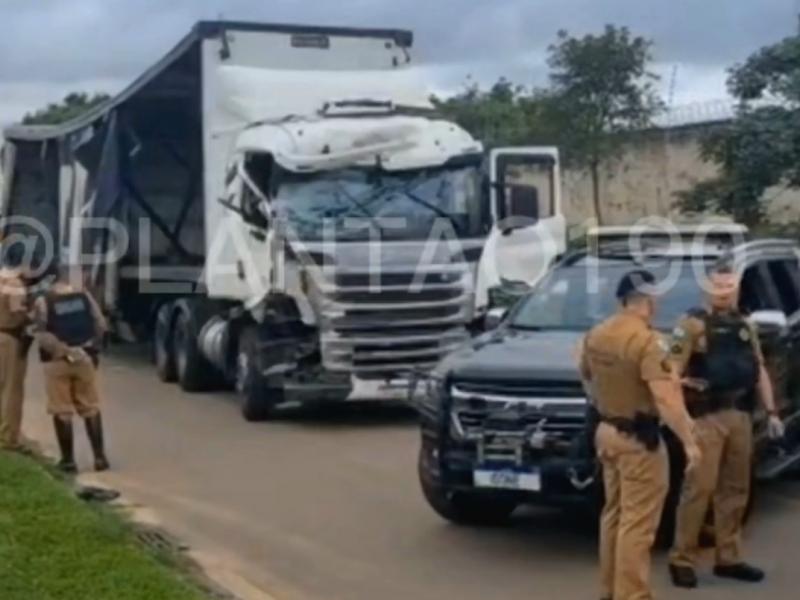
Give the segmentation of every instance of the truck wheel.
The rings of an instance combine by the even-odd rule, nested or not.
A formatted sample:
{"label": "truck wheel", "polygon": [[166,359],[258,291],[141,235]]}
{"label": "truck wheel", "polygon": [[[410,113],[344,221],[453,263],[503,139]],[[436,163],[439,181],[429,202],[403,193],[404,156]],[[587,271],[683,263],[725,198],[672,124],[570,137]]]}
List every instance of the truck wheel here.
{"label": "truck wheel", "polygon": [[177,374],[173,343],[172,318],[172,305],[168,303],[161,306],[157,314],[153,339],[153,358],[159,379],[164,382],[175,382],[177,379]]}
{"label": "truck wheel", "polygon": [[174,328],[173,341],[177,378],[182,390],[189,392],[198,392],[210,389],[217,378],[216,369],[203,357],[198,344],[198,336],[203,326],[210,316],[203,311],[199,303],[189,302],[180,302]]}
{"label": "truck wheel", "polygon": [[421,449],[419,463],[419,477],[423,494],[428,503],[435,512],[445,519],[458,525],[491,527],[504,525],[508,523],[511,515],[517,506],[517,502],[509,498],[450,491],[431,479],[424,468],[425,450]]}
{"label": "truck wheel", "polygon": [[275,407],[283,401],[283,389],[274,387],[270,387],[261,375],[258,369],[258,336],[255,328],[248,328],[241,332],[236,359],[235,378],[236,390],[241,399],[241,408],[244,419],[249,422],[261,422],[269,419],[274,415]]}

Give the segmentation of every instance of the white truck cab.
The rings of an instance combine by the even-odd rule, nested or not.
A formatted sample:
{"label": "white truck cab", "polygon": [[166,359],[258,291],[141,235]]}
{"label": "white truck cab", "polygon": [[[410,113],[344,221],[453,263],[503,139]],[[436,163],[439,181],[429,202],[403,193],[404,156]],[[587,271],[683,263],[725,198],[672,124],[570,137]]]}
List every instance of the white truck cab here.
{"label": "white truck cab", "polygon": [[[496,148],[487,156],[481,143],[457,125],[437,115],[411,63],[412,34],[406,31],[202,22],[174,50],[115,99],[74,122],[52,128],[12,127],[5,135],[16,151],[4,216],[41,217],[61,256],[88,263],[121,332],[152,338],[158,375],[193,391],[224,381],[240,389],[246,418],[261,419],[286,400],[348,399],[359,382],[391,382],[429,368],[466,340],[490,307],[492,291],[510,281],[535,282],[565,246],[558,153],[554,148]],[[98,236],[82,226],[96,217],[113,219],[133,242],[112,261],[104,261],[110,236]],[[44,181],[49,208],[44,212],[32,189]]]}

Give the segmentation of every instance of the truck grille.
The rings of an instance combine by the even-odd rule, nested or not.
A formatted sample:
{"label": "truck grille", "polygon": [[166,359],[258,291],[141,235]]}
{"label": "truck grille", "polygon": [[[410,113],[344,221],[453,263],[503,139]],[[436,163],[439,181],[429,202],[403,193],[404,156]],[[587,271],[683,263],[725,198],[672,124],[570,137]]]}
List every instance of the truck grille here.
{"label": "truck grille", "polygon": [[348,371],[364,377],[395,377],[416,369],[433,367],[443,356],[470,339],[465,325],[472,319],[473,293],[469,265],[446,265],[420,273],[412,271],[391,271],[378,274],[340,271],[323,281],[317,290],[322,323],[321,334],[322,357],[325,368],[334,371]]}

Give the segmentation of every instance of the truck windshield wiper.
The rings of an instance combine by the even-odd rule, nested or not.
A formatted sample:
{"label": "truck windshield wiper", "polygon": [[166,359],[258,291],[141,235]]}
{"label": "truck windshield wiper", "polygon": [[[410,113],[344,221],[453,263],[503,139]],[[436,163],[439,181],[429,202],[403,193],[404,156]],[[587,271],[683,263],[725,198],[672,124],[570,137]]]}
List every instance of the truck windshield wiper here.
{"label": "truck windshield wiper", "polygon": [[394,191],[403,194],[411,200],[416,203],[427,208],[439,216],[448,219],[457,232],[460,227],[454,216],[446,211],[416,194],[412,190],[420,185],[421,182],[426,178],[426,174],[422,174]]}
{"label": "truck windshield wiper", "polygon": [[511,322],[509,325],[512,329],[518,330],[529,331],[543,331],[546,327],[534,325],[520,324]]}
{"label": "truck windshield wiper", "polygon": [[370,211],[367,207],[373,200],[372,195],[365,201],[358,199],[354,196],[341,184],[337,183],[336,185],[340,193],[369,220],[377,229],[383,238],[385,233],[384,229],[381,225],[376,215]]}

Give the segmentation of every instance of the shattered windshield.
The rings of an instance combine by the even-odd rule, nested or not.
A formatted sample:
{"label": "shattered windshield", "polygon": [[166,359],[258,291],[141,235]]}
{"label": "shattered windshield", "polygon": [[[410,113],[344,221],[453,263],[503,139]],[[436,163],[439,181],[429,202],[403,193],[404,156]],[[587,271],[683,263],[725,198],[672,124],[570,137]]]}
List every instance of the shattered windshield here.
{"label": "shattered windshield", "polygon": [[282,175],[274,205],[279,220],[299,239],[309,241],[328,239],[362,241],[373,239],[404,240],[427,240],[433,232],[439,238],[447,236],[461,238],[479,237],[486,232],[488,219],[482,198],[480,169],[476,165],[393,172],[374,169],[355,168],[304,174],[286,172]]}

